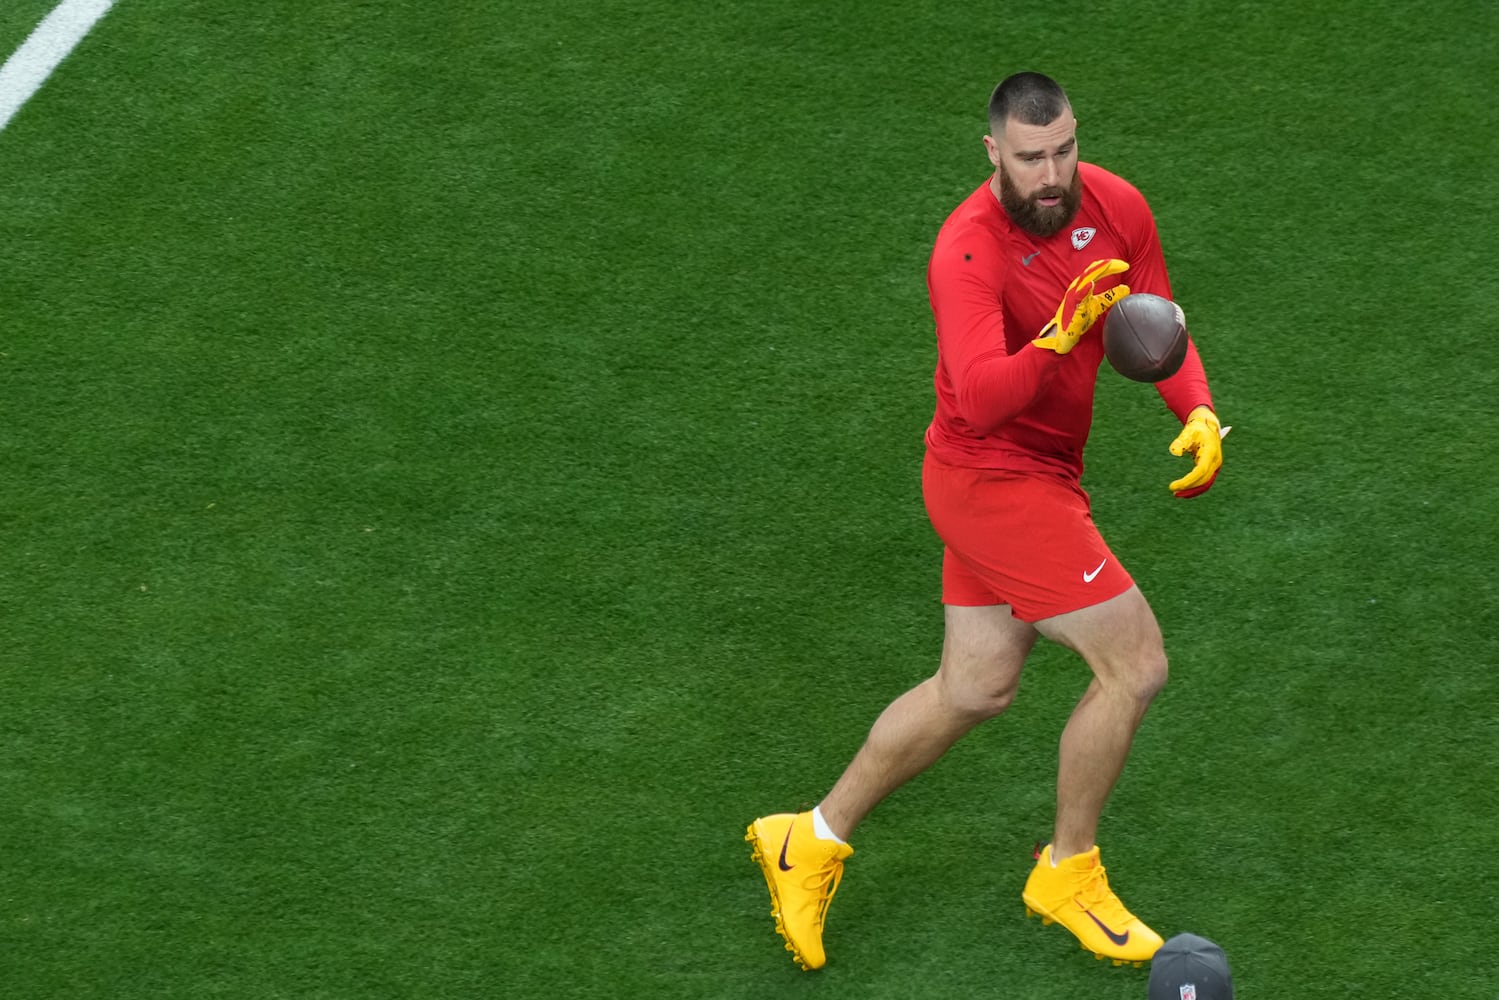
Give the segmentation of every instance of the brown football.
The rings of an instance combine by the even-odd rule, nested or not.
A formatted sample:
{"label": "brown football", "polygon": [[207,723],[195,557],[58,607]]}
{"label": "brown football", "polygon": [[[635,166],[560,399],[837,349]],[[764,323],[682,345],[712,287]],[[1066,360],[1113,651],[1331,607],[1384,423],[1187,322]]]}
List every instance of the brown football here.
{"label": "brown football", "polygon": [[1105,318],[1103,336],[1105,354],[1114,369],[1127,378],[1142,382],[1158,382],[1175,374],[1183,363],[1188,347],[1188,337],[1182,310],[1172,300],[1149,293],[1132,293],[1112,307]]}

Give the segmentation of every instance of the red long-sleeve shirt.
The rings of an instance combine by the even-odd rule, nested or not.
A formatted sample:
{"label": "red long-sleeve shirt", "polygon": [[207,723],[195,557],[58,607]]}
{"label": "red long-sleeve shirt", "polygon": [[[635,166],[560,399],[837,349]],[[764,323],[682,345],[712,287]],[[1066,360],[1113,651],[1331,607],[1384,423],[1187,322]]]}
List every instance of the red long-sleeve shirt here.
{"label": "red long-sleeve shirt", "polygon": [[[1172,297],[1155,221],[1142,194],[1127,181],[1093,164],[1078,163],[1083,181],[1083,201],[1071,225],[1043,240],[1013,225],[987,181],[954,210],[939,231],[928,268],[928,286],[936,327],[938,358],[935,374],[936,412],[925,436],[929,451],[946,465],[1060,473],[1078,481],[1082,476],[1084,447],[1091,425],[1097,372],[1103,360],[1101,320],[1066,356],[1029,344],[1052,319],[1070,281],[1094,260],[1117,257],[1130,263],[1129,270],[1107,282],[1126,282],[1132,291]],[[1164,402],[1182,421],[1197,405],[1213,405],[1196,344],[1191,344],[1180,372],[1156,386]]]}

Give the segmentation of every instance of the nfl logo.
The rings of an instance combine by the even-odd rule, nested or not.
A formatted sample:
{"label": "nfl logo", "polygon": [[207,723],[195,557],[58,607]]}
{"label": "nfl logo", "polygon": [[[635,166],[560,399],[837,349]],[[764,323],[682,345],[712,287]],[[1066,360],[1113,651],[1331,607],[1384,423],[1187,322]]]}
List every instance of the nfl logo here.
{"label": "nfl logo", "polygon": [[1096,229],[1092,227],[1082,227],[1074,230],[1071,234],[1071,242],[1075,249],[1080,251],[1085,248],[1092,239],[1096,233]]}
{"label": "nfl logo", "polygon": [[1197,992],[1194,983],[1188,983],[1180,986],[1179,990],[1180,1000],[1197,1000]]}

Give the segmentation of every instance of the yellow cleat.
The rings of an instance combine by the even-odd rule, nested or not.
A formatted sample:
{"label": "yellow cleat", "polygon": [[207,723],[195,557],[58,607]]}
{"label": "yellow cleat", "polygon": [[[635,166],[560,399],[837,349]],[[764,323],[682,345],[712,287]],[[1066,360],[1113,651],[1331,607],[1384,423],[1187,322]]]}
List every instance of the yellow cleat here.
{"label": "yellow cleat", "polygon": [[844,860],[854,852],[850,846],[819,838],[814,831],[811,811],[798,814],[777,814],[757,819],[748,827],[746,839],[752,846],[752,857],[762,868],[770,894],[776,930],[786,941],[785,947],[804,970],[820,969],[827,961],[821,939],[827,910],[841,880]]}
{"label": "yellow cleat", "polygon": [[1059,923],[1078,938],[1084,950],[1090,951],[1099,959],[1112,959],[1115,965],[1133,964],[1137,968],[1153,956],[1162,943],[1160,936],[1127,910],[1109,886],[1097,846],[1087,853],[1063,859],[1053,868],[1051,861],[1051,847],[1049,843],[1041,853],[1023,891],[1028,916],[1040,916],[1044,924]]}

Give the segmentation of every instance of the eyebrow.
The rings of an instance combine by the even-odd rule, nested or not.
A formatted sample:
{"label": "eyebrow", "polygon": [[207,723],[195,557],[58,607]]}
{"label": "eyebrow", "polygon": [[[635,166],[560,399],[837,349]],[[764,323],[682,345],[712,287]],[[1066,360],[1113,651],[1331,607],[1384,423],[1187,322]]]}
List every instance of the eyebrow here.
{"label": "eyebrow", "polygon": [[[1018,150],[1015,155],[1022,158],[1040,156],[1045,154],[1045,150]],[[1075,135],[1056,147],[1056,152],[1063,153],[1067,151],[1076,144]]]}

